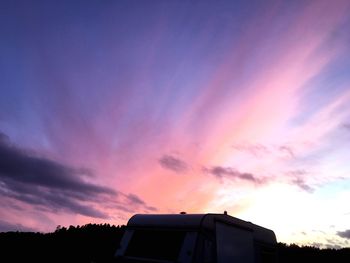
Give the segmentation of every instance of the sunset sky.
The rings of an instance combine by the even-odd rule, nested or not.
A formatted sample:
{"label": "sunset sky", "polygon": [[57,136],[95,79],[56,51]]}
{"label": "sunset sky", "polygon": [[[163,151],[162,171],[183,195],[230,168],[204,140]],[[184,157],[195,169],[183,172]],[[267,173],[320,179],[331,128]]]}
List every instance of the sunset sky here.
{"label": "sunset sky", "polygon": [[327,247],[350,247],[350,1],[333,0],[293,1],[97,1],[0,1],[0,231],[54,231],[57,225],[67,226],[90,223],[125,224],[133,213],[194,213],[223,212],[274,230],[278,241]]}

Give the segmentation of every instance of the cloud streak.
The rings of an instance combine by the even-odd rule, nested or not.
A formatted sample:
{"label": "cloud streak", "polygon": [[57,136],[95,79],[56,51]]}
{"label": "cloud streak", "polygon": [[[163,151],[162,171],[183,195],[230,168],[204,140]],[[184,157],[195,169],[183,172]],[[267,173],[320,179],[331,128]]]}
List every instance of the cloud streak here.
{"label": "cloud streak", "polygon": [[171,155],[163,155],[159,160],[160,165],[164,168],[172,171],[178,173],[183,173],[187,171],[188,169],[188,164],[184,161],[178,158]]}
{"label": "cloud streak", "polygon": [[257,158],[262,158],[268,156],[283,157],[292,158],[296,158],[296,155],[294,150],[291,146],[285,145],[267,145],[255,143],[242,143],[240,144],[235,144],[231,147],[238,152],[247,153]]}
{"label": "cloud streak", "polygon": [[257,177],[250,173],[240,172],[239,171],[235,169],[230,167],[214,166],[209,168],[203,168],[204,172],[211,174],[217,177],[218,178],[223,178],[225,177],[235,179],[239,179],[252,182],[257,183],[261,182],[261,180],[257,178]]}
{"label": "cloud streak", "polygon": [[292,180],[292,184],[294,184],[303,190],[307,192],[311,193],[315,190],[312,187],[307,184],[306,184],[304,180],[300,178],[295,178],[297,179]]}

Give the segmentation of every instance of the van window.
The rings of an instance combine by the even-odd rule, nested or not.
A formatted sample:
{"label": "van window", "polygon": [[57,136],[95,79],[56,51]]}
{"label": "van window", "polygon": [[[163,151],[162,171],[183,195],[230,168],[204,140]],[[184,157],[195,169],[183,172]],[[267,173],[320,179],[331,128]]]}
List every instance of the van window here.
{"label": "van window", "polygon": [[163,260],[175,261],[178,257],[185,237],[186,232],[182,231],[143,229],[139,230],[135,230],[133,235],[126,250],[125,256],[131,257],[152,259]]}

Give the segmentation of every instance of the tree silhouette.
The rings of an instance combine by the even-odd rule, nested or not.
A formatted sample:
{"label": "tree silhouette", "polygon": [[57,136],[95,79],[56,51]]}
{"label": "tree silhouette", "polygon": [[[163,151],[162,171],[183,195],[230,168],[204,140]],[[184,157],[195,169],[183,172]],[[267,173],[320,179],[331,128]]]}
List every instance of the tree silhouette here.
{"label": "tree silhouette", "polygon": [[124,227],[117,226],[106,224],[88,224],[83,226],[69,226],[69,228],[58,226],[55,232],[46,234],[25,232],[14,232],[0,233],[0,262],[73,262],[77,263],[84,262],[110,262],[118,246],[124,231]]}
{"label": "tree silhouette", "polygon": [[[59,225],[53,233],[12,232],[0,233],[0,262],[9,262],[13,263],[20,262],[63,262],[86,263],[107,263],[114,262],[114,254],[117,249],[125,228],[124,226],[117,226],[106,224],[88,224],[81,226],[70,226],[67,228]],[[278,243],[278,261],[281,263],[325,262],[338,263],[350,263],[350,248],[337,249],[323,249],[307,246],[300,247],[294,244],[288,245],[282,243]]]}

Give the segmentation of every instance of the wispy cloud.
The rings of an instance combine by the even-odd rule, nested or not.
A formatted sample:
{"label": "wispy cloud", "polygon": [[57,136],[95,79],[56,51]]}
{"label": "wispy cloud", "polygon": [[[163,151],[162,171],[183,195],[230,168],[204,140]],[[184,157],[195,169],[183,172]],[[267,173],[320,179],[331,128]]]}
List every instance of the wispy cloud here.
{"label": "wispy cloud", "polygon": [[293,149],[292,148],[292,147],[284,145],[280,146],[278,147],[280,148],[278,148],[280,152],[284,153],[290,157],[291,158],[295,158],[296,156]]}
{"label": "wispy cloud", "polygon": [[232,146],[233,148],[234,149],[241,152],[246,152],[256,157],[259,157],[263,155],[271,154],[271,150],[267,146],[260,144],[244,143],[240,143],[242,144],[236,144]]}
{"label": "wispy cloud", "polygon": [[288,145],[266,145],[259,143],[238,143],[231,146],[235,150],[243,153],[247,153],[255,157],[259,158],[263,158],[269,156],[277,157],[281,157],[296,158],[296,155],[294,151],[293,147],[292,147]]}
{"label": "wispy cloud", "polygon": [[253,182],[261,182],[261,180],[257,178],[257,177],[250,173],[240,172],[239,171],[235,169],[230,167],[214,166],[213,167],[207,168],[203,168],[203,171],[207,173],[209,173],[216,176],[216,177],[221,178],[226,177],[234,179],[239,179],[248,181]]}
{"label": "wispy cloud", "polygon": [[292,180],[292,184],[295,184],[296,185],[303,190],[308,192],[311,193],[315,190],[310,186],[307,184],[306,184],[304,180],[300,178],[295,178],[297,179]]}
{"label": "wispy cloud", "polygon": [[188,164],[184,161],[174,156],[170,155],[163,155],[159,160],[160,165],[164,168],[175,172],[178,173],[183,173],[187,171],[188,169]]}
{"label": "wispy cloud", "polygon": [[134,194],[129,194],[128,193],[127,198],[131,205],[138,205],[145,208],[145,210],[150,211],[148,212],[153,212],[157,211],[157,208],[152,206],[148,206],[141,198]]}

